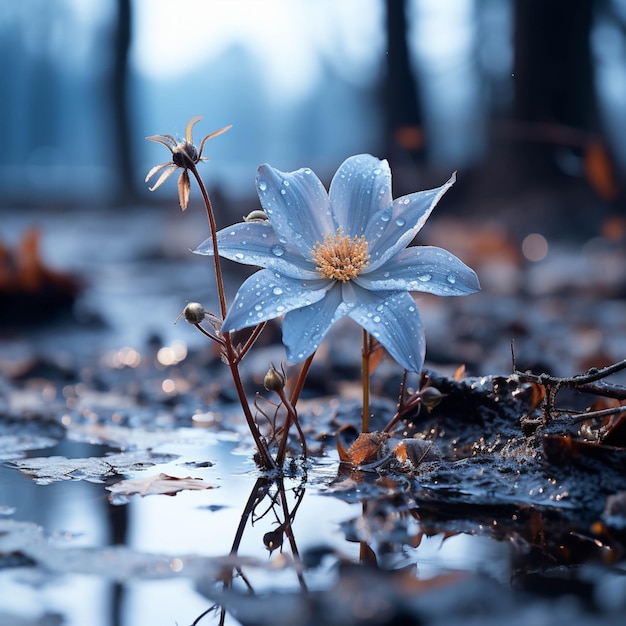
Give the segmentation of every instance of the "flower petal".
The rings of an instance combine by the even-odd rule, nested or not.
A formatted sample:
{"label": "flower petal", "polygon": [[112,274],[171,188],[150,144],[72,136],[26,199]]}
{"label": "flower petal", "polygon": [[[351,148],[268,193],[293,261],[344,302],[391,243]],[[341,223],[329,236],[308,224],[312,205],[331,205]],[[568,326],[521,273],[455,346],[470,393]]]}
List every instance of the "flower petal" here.
{"label": "flower petal", "polygon": [[[218,247],[220,256],[244,264],[267,268],[271,269],[292,278],[309,279],[319,279],[319,275],[312,262],[302,257],[299,251],[288,244],[281,244],[271,226],[268,222],[242,222],[217,232]],[[213,255],[213,239],[209,238],[194,250],[194,254]]]}
{"label": "flower petal", "polygon": [[173,164],[172,160],[164,163],[162,163],[153,167],[148,173],[145,178],[144,182],[148,182],[149,179],[155,174],[162,169],[169,166],[171,167]]}
{"label": "flower petal", "polygon": [[328,291],[324,298],[310,305],[292,311],[285,316],[282,326],[283,332],[282,339],[287,351],[287,356],[290,361],[296,363],[301,361],[316,351],[324,337],[330,328],[337,320],[346,315],[348,309],[342,301],[342,290],[340,284],[336,284]]}
{"label": "flower petal", "polygon": [[146,137],[146,141],[147,140],[155,142],[160,143],[168,148],[172,153],[174,148],[175,148],[177,144],[176,140],[170,135],[165,135],[160,135],[150,136]]}
{"label": "flower petal", "polygon": [[332,213],[338,228],[351,237],[363,235],[370,219],[380,210],[391,205],[392,201],[391,184],[391,171],[386,160],[382,161],[368,154],[361,154],[346,159],[339,168],[332,180],[329,193]]}
{"label": "flower petal", "polygon": [[190,193],[190,181],[188,173],[186,169],[183,169],[178,181],[178,187],[179,201],[182,211],[186,210],[189,201]]}
{"label": "flower petal", "polygon": [[389,206],[378,212],[367,225],[365,235],[369,245],[370,262],[369,271],[377,268],[408,245],[419,231],[442,196],[454,183],[457,175],[453,174],[447,182],[440,187],[407,195],[397,199]]}
{"label": "flower petal", "polygon": [[193,144],[193,140],[192,136],[193,126],[202,119],[202,116],[193,116],[186,125],[185,134],[186,143]]}
{"label": "flower petal", "polygon": [[262,322],[279,316],[300,307],[308,306],[322,299],[333,284],[330,280],[307,281],[305,284],[302,280],[285,277],[266,268],[255,273],[244,282],[239,289],[232,305],[221,328],[224,332],[237,330],[256,325]]}
{"label": "flower petal", "polygon": [[369,268],[354,280],[365,289],[377,291],[392,290],[421,291],[443,296],[466,295],[481,290],[476,273],[455,256],[444,249],[431,246],[414,246],[402,250],[376,270],[368,272]]}
{"label": "flower petal", "polygon": [[[149,187],[149,191],[154,191],[164,183],[174,171],[178,169],[177,165],[173,163],[165,163],[155,169],[156,171],[164,166],[169,166],[168,169],[163,172],[155,184],[151,187]],[[149,175],[151,175],[155,172],[150,171]]]}
{"label": "flower petal", "polygon": [[328,195],[319,178],[308,168],[303,168],[294,172],[286,173],[275,169],[268,165],[261,165],[257,172],[257,190],[262,205],[281,243],[289,242],[300,250],[303,255],[308,256],[316,243],[322,241],[325,234],[334,233],[336,229],[331,216]]}
{"label": "flower petal", "polygon": [[202,157],[202,154],[204,147],[206,141],[223,133],[229,130],[233,125],[229,125],[211,133],[203,138],[201,142],[199,147],[198,156],[199,160],[208,160],[208,157]]}
{"label": "flower petal", "polygon": [[420,315],[414,300],[406,291],[371,292],[355,286],[359,304],[349,310],[348,315],[380,342],[394,359],[407,371],[420,372],[423,365],[425,354],[425,341],[423,325]]}

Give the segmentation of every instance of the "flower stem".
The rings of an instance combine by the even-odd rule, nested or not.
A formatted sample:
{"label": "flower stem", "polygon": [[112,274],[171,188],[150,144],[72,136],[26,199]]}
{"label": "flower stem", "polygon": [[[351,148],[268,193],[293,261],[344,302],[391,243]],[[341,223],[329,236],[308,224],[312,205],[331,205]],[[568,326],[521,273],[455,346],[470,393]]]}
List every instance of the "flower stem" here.
{"label": "flower stem", "polygon": [[[276,463],[272,458],[267,445],[260,433],[249,405],[238,367],[238,358],[229,332],[222,335],[224,353],[248,427],[254,440],[260,459],[260,465],[267,469],[276,469]],[[222,319],[227,316],[227,307],[223,279],[218,251],[217,234],[217,229],[213,209],[205,185],[196,168],[194,166],[189,168],[197,182],[203,198],[209,223],[213,248],[213,255],[217,289]]]}
{"label": "flower stem", "polygon": [[276,459],[276,463],[278,467],[282,467],[286,453],[287,442],[291,423],[295,424],[302,445],[303,453],[303,457],[306,461],[307,455],[307,448],[304,434],[300,426],[296,410],[292,403],[287,397],[282,388],[276,392],[287,411],[287,415],[285,419],[283,430],[283,435],[279,445],[279,448]]}
{"label": "flower stem", "polygon": [[189,168],[197,182],[204,200],[205,206],[210,228],[213,251],[213,255],[218,295],[222,319],[226,318],[227,312],[227,307],[224,287],[220,261],[218,253],[217,234],[217,228],[215,220],[213,208],[204,183],[195,166]]}
{"label": "flower stem", "polygon": [[293,406],[296,406],[305,381],[312,363],[312,361],[315,355],[314,351],[305,361],[302,366],[295,386],[291,394],[290,400]]}
{"label": "flower stem", "polygon": [[370,384],[370,370],[369,366],[370,348],[370,338],[369,333],[365,330],[363,330],[362,361],[362,386],[363,395],[362,418],[362,433],[365,433],[369,431],[369,406]]}

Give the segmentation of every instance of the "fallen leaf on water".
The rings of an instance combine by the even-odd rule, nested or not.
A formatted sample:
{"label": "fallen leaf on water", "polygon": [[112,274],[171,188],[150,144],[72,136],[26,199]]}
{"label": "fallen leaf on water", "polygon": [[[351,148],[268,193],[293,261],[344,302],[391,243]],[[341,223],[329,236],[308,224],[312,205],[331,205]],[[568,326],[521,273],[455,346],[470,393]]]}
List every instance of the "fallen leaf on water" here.
{"label": "fallen leaf on water", "polygon": [[176,477],[162,473],[144,478],[123,480],[107,487],[107,490],[112,492],[110,499],[113,501],[114,496],[126,496],[138,494],[142,496],[160,494],[174,496],[180,491],[185,490],[198,490],[211,489],[214,487],[207,483],[200,478],[187,477],[183,478]]}

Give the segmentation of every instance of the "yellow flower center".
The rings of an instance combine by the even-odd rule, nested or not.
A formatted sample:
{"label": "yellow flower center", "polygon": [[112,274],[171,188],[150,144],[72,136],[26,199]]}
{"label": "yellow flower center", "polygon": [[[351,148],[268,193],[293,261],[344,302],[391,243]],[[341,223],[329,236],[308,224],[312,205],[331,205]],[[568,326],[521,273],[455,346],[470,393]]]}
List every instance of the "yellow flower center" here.
{"label": "yellow flower center", "polygon": [[369,265],[368,244],[363,235],[359,237],[355,236],[351,239],[343,234],[339,228],[336,235],[325,235],[323,242],[316,242],[312,252],[316,268],[320,273],[321,277],[346,282],[355,278]]}

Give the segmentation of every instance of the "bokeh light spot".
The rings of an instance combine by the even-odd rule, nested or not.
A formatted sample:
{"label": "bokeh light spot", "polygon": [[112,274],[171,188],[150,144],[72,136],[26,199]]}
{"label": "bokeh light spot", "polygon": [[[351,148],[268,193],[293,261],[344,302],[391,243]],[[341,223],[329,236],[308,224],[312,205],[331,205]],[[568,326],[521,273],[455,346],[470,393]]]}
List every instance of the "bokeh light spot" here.
{"label": "bokeh light spot", "polygon": [[546,238],[542,235],[538,233],[532,233],[525,237],[522,243],[522,253],[526,259],[532,262],[537,262],[542,260],[547,256],[549,247]]}

